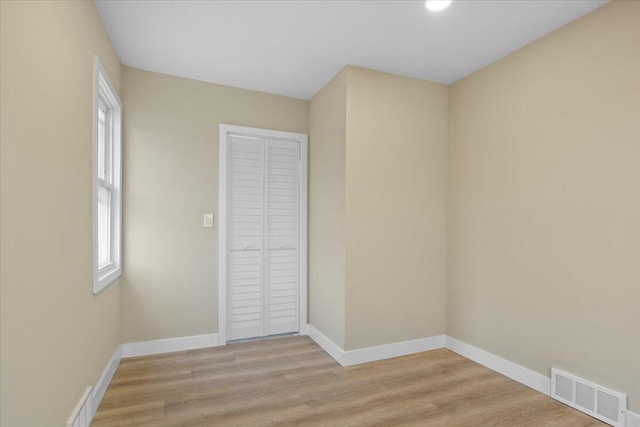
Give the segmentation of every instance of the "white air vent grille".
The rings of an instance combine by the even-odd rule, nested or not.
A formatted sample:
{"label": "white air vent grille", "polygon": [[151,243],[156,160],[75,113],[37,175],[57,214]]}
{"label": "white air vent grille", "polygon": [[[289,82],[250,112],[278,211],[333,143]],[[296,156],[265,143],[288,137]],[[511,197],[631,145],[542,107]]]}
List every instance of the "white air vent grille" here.
{"label": "white air vent grille", "polygon": [[613,426],[620,427],[625,427],[627,399],[626,395],[609,389],[552,367],[551,387],[552,385],[551,396],[556,399],[587,414],[605,422]]}
{"label": "white air vent grille", "polygon": [[575,384],[576,396],[575,401],[576,405],[577,405],[594,413],[595,407],[595,393],[596,389],[583,383],[576,381]]}
{"label": "white air vent grille", "polygon": [[570,379],[563,376],[558,375],[556,378],[555,389],[556,387],[556,394],[566,400],[572,402],[574,401],[574,382]]}

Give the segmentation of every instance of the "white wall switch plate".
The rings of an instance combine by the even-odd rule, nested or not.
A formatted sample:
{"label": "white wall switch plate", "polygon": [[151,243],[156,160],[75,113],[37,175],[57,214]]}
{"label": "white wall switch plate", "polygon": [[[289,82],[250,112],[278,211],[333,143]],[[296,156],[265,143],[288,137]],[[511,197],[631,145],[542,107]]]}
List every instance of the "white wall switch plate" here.
{"label": "white wall switch plate", "polygon": [[204,214],[203,221],[203,227],[211,228],[213,227],[214,215],[212,214]]}

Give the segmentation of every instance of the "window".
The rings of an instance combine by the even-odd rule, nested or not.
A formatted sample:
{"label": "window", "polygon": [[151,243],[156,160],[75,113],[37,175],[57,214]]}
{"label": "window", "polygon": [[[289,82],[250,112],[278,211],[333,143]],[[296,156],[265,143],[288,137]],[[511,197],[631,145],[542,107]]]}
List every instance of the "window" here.
{"label": "window", "polygon": [[93,292],[97,293],[118,278],[121,274],[121,112],[122,108],[120,100],[97,56],[94,63],[95,84],[94,91],[94,133],[93,156]]}

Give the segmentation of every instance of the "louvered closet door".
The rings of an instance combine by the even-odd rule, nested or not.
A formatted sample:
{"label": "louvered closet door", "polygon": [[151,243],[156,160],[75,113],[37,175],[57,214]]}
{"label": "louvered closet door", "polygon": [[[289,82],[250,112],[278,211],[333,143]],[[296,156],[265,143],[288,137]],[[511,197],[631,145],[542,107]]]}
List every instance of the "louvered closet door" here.
{"label": "louvered closet door", "polygon": [[264,229],[264,139],[252,138],[228,135],[227,164],[228,183],[227,188],[227,264],[227,337],[232,340],[260,336],[265,334],[264,297],[263,239]]}
{"label": "louvered closet door", "polygon": [[299,215],[300,156],[298,143],[294,142],[266,140],[265,144],[266,152],[266,215],[265,234],[266,250],[265,281],[265,293],[266,335],[299,332],[299,262],[300,258],[299,251],[300,232]]}

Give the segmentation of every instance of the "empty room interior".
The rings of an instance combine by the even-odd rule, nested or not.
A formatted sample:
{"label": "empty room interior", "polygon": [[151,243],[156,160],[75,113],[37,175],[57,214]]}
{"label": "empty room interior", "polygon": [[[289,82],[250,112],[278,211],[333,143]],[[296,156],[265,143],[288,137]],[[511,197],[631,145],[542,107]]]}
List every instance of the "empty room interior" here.
{"label": "empty room interior", "polygon": [[1,427],[172,426],[640,426],[640,0],[226,1],[0,0],[0,423]]}

